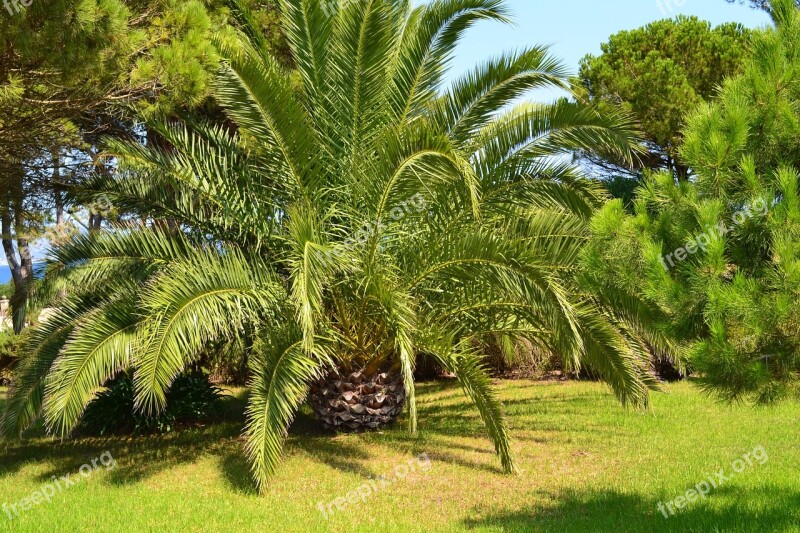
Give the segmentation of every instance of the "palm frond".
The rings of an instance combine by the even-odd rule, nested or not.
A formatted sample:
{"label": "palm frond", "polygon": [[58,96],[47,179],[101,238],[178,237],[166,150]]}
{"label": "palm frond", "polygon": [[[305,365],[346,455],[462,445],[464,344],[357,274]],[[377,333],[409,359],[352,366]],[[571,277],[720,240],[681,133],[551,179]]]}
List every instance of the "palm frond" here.
{"label": "palm frond", "polygon": [[105,382],[117,373],[130,367],[139,319],[134,310],[135,306],[133,295],[120,299],[105,305],[89,313],[71,333],[50,371],[45,393],[44,413],[48,431],[63,438],[69,435],[78,422],[85,408]]}
{"label": "palm frond", "polygon": [[386,122],[388,98],[387,91],[395,48],[400,39],[406,11],[402,2],[379,0],[365,0],[361,2],[347,2],[343,4],[335,19],[328,45],[328,76],[330,86],[336,88],[326,93],[331,123],[325,125],[333,149],[332,156],[341,162],[339,168],[342,173],[355,173],[371,149],[374,136]]}
{"label": "palm frond", "polygon": [[649,403],[649,390],[658,388],[658,382],[651,368],[648,353],[627,340],[615,325],[599,310],[588,304],[580,306],[577,313],[583,342],[583,348],[576,370],[585,365],[598,374],[612,389],[622,403],[636,407],[647,407]]}
{"label": "palm frond", "polygon": [[191,258],[174,262],[169,268],[150,282],[141,294],[139,306],[145,318],[140,327],[142,347],[137,350],[134,378],[137,408],[147,413],[158,412],[165,406],[166,392],[174,379],[212,341],[240,336],[247,324],[256,323],[265,313],[276,312],[285,295],[282,286],[270,275],[268,267],[257,260],[248,261],[235,247],[221,251],[201,249]]}
{"label": "palm frond", "polygon": [[477,22],[483,20],[491,20],[507,22],[507,12],[501,0],[437,0],[415,9],[405,26],[397,63],[394,69],[394,85],[392,96],[395,112],[401,123],[418,116],[427,108],[427,104],[434,98],[448,67],[456,46],[466,30]]}
{"label": "palm frond", "polygon": [[[254,354],[251,366],[253,375],[249,384],[250,394],[246,415],[247,423],[245,434],[247,440],[246,449],[258,487],[262,492],[266,490],[269,479],[274,473],[280,459],[289,426],[298,408],[305,399],[311,381],[322,376],[324,369],[331,363],[329,357],[322,350],[310,355],[302,348],[304,343],[302,332],[291,324],[274,329],[261,348]],[[325,344],[320,341],[314,343],[319,351]]]}
{"label": "palm frond", "polygon": [[505,166],[511,165],[516,161],[530,161],[545,157],[570,154],[581,151],[612,154],[619,159],[632,163],[636,153],[641,135],[632,118],[621,114],[602,113],[591,107],[561,99],[553,104],[521,104],[497,118],[478,134],[480,138],[476,144],[481,147],[480,158],[484,174],[502,174]]}
{"label": "palm frond", "polygon": [[451,89],[445,94],[436,110],[436,122],[444,127],[458,144],[465,143],[477,132],[491,122],[497,111],[521,96],[533,90],[549,86],[566,88],[567,70],[542,47],[535,47],[518,53],[502,56],[488,62],[455,82]]}
{"label": "palm frond", "polygon": [[283,20],[282,27],[289,43],[294,61],[303,78],[303,85],[308,99],[314,107],[321,106],[323,95],[326,89],[327,44],[332,28],[335,13],[333,7],[338,7],[338,3],[312,0],[291,1],[287,0],[280,0],[280,8]]}
{"label": "palm frond", "polygon": [[424,349],[438,360],[442,366],[455,375],[467,396],[471,398],[477,407],[484,423],[494,444],[496,452],[506,473],[515,473],[516,469],[510,443],[510,439],[501,404],[491,386],[491,380],[487,371],[482,365],[483,356],[473,351],[454,348],[436,337],[421,342]]}
{"label": "palm frond", "polygon": [[248,43],[242,43],[238,49],[222,43],[218,43],[224,56],[229,59],[229,64],[222,67],[216,83],[215,95],[230,117],[247,137],[258,141],[254,148],[261,147],[271,159],[270,166],[276,169],[286,188],[296,188],[303,194],[312,194],[319,179],[317,173],[309,171],[318,155],[311,151],[315,137],[310,118],[302,105],[295,97],[289,76],[273,58],[257,51]]}
{"label": "palm frond", "polygon": [[115,225],[112,231],[99,231],[77,235],[68,242],[50,251],[46,262],[44,279],[35,288],[32,303],[42,305],[46,302],[58,301],[65,292],[80,293],[85,290],[99,294],[110,284],[114,290],[121,280],[136,280],[143,281],[173,260],[188,257],[195,248],[186,235],[163,228],[144,229],[138,226],[124,225]]}
{"label": "palm frond", "polygon": [[64,304],[45,322],[36,327],[30,335],[14,376],[12,387],[9,389],[0,426],[0,436],[7,439],[18,438],[37,421],[40,415],[45,396],[46,383],[53,365],[74,328],[76,320],[84,313],[91,309],[91,302],[86,301],[70,305]]}
{"label": "palm frond", "polygon": [[323,240],[316,212],[307,205],[300,204],[291,208],[288,213],[288,236],[290,253],[286,261],[289,272],[292,300],[295,304],[297,320],[303,331],[303,345],[307,353],[311,353],[318,323],[324,322],[323,312],[323,295],[326,283],[338,265],[330,259],[334,256],[334,250],[326,245]]}

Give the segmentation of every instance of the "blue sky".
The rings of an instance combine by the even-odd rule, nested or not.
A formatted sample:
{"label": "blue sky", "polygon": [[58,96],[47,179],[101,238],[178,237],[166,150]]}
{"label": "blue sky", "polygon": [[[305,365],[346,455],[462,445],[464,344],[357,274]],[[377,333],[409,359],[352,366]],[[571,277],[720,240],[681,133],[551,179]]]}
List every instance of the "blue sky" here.
{"label": "blue sky", "polygon": [[[752,28],[768,25],[770,21],[767,14],[738,4],[728,4],[722,0],[516,0],[507,0],[513,12],[514,27],[485,21],[472,28],[459,48],[451,72],[452,77],[470,70],[476,64],[504,52],[539,44],[551,45],[551,52],[565,63],[573,72],[577,72],[579,62],[587,53],[600,54],[600,46],[611,35],[620,31],[637,28],[657,20],[681,15],[696,16],[715,25],[726,22],[738,22]],[[541,99],[551,99],[556,94],[551,91],[537,96]]]}

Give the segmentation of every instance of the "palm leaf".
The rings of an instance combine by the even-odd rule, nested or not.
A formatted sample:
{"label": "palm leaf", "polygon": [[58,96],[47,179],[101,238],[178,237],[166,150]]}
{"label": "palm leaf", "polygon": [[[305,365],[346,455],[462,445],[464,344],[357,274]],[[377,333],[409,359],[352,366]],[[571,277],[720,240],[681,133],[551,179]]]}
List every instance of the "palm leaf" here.
{"label": "palm leaf", "polygon": [[[275,471],[281,455],[288,428],[298,408],[305,398],[311,381],[322,376],[323,370],[330,361],[325,354],[308,355],[303,348],[302,332],[290,325],[274,329],[260,351],[256,352],[251,363],[253,375],[249,384],[250,394],[247,410],[247,423],[245,434],[247,439],[246,450],[251,462],[257,485],[262,492],[266,490],[268,481]],[[320,341],[315,343],[318,350],[325,344]]]}
{"label": "palm leaf", "polygon": [[246,325],[258,321],[260,316],[278,308],[283,292],[266,267],[258,261],[248,262],[237,249],[228,249],[221,252],[201,249],[192,258],[172,263],[168,270],[151,281],[141,295],[139,306],[145,318],[140,327],[143,346],[137,352],[134,379],[137,407],[146,413],[158,412],[165,407],[166,392],[174,379],[211,341],[234,338],[242,334]]}
{"label": "palm leaf", "polygon": [[439,337],[432,337],[428,342],[423,341],[424,349],[438,360],[443,367],[456,376],[466,395],[471,398],[477,407],[484,423],[495,446],[496,453],[500,457],[504,472],[509,473],[515,473],[516,469],[502,407],[491,386],[491,381],[487,371],[482,365],[482,355],[469,350],[458,350],[450,346]]}
{"label": "palm leaf", "polygon": [[73,430],[85,408],[105,382],[117,373],[130,367],[138,322],[134,309],[134,299],[130,296],[103,306],[85,316],[81,323],[70,335],[53,365],[47,382],[44,407],[46,425],[50,433],[65,437]]}

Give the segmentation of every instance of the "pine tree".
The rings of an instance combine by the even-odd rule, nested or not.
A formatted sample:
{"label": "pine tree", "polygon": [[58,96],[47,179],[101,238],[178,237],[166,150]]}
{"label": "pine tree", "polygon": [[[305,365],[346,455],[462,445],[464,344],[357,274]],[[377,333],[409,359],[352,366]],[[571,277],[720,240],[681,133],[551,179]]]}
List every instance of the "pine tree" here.
{"label": "pine tree", "polygon": [[[31,243],[44,235],[58,238],[68,236],[65,217],[70,202],[68,185],[80,176],[113,170],[101,162],[98,142],[102,136],[135,136],[140,129],[121,103],[145,113],[172,113],[208,106],[211,83],[220,61],[210,38],[232,32],[230,11],[225,2],[204,3],[198,0],[181,2],[106,0],[53,1],[15,7],[0,17],[0,215],[4,253],[14,279],[13,307],[17,332],[26,323],[26,304],[34,273]],[[259,10],[259,29],[269,34],[271,46],[286,49],[275,27],[277,17],[273,8]],[[90,209],[85,226],[96,230],[103,217]],[[94,198],[77,197],[73,201],[95,202]]]}
{"label": "pine tree", "polygon": [[769,402],[799,393],[800,355],[800,147],[800,12],[791,0],[773,1],[775,28],[756,33],[742,74],[726,81],[717,102],[700,106],[689,117],[681,152],[684,162],[697,173],[696,181],[676,184],[670,175],[653,175],[638,192],[633,216],[626,214],[619,200],[608,205],[594,220],[595,240],[585,258],[595,284],[613,284],[644,295],[669,317],[660,326],[686,347],[686,354],[705,387],[725,399]]}
{"label": "pine tree", "polygon": [[581,62],[579,77],[573,82],[578,86],[583,98],[600,105],[614,107],[620,106],[635,116],[644,131],[644,154],[633,168],[607,155],[600,157],[587,156],[588,162],[605,174],[640,177],[643,170],[669,170],[678,179],[686,179],[691,171],[678,157],[684,115],[699,103],[711,101],[723,79],[739,72],[751,32],[739,24],[730,23],[714,27],[709,23],[693,17],[682,17],[658,21],[641,28],[617,33],[602,45],[602,54],[598,56],[587,55]]}

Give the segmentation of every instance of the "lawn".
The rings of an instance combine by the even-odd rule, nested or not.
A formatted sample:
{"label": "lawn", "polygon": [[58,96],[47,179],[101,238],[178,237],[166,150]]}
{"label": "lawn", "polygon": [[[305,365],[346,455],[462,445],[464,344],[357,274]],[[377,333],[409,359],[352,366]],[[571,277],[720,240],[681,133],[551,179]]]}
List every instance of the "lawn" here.
{"label": "lawn", "polygon": [[[506,406],[521,474],[513,477],[503,476],[476,414],[453,383],[422,384],[419,392],[420,434],[411,439],[400,426],[385,432],[332,437],[319,433],[307,412],[293,426],[284,461],[267,496],[255,495],[239,438],[244,404],[240,392],[226,403],[230,422],[161,437],[88,439],[58,444],[40,438],[6,449],[0,456],[0,503],[14,504],[51,482],[54,476],[77,475],[81,466],[109,451],[118,465],[107,471],[101,464],[87,478],[11,520],[0,514],[0,528],[22,531],[462,531],[800,531],[800,445],[798,441],[799,404],[784,404],[770,409],[716,404],[687,383],[677,384],[654,396],[652,412],[631,412],[619,406],[604,386],[593,383],[538,383],[515,381],[498,384]],[[732,478],[676,512],[667,520],[656,505],[683,495],[721,469]],[[389,473],[387,487],[369,480]],[[347,503],[348,493],[354,502],[360,486],[365,502]],[[748,452],[751,465],[739,460]]]}

